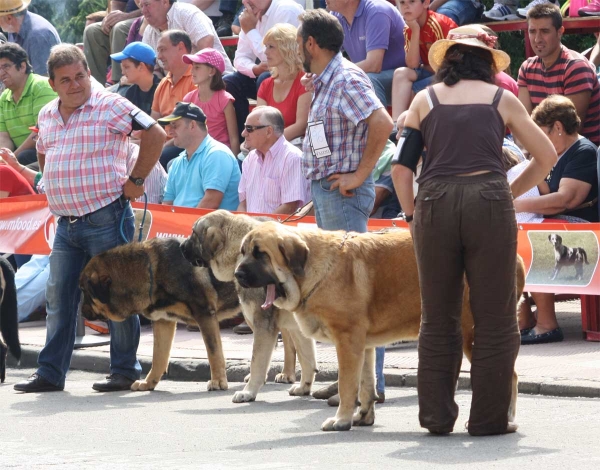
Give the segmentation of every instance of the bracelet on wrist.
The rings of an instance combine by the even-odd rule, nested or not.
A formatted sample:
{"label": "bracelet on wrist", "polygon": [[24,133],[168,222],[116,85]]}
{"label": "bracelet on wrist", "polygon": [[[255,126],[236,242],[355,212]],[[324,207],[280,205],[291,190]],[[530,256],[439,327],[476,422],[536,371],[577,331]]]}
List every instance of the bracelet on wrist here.
{"label": "bracelet on wrist", "polygon": [[23,172],[27,167],[23,165],[22,165],[20,170],[19,171],[20,174],[24,173]]}

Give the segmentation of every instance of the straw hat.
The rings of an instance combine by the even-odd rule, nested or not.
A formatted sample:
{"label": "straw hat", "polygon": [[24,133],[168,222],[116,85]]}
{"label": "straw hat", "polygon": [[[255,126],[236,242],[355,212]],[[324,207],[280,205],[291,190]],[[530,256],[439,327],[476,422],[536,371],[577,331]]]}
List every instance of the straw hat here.
{"label": "straw hat", "polygon": [[501,71],[507,69],[510,64],[510,57],[504,51],[493,49],[497,41],[497,37],[490,35],[479,25],[473,24],[469,24],[450,30],[448,34],[448,38],[436,41],[431,47],[428,56],[430,65],[435,72],[440,68],[448,49],[455,44],[460,44],[479,48],[489,50],[492,54],[496,70]]}
{"label": "straw hat", "polygon": [[31,1],[32,0],[0,0],[0,16],[4,16],[17,13],[27,9]]}

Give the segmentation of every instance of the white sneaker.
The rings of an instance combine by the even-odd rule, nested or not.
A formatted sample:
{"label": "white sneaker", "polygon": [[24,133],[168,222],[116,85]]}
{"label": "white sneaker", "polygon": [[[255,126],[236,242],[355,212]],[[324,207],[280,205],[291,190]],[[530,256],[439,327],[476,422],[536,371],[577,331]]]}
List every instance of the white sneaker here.
{"label": "white sneaker", "polygon": [[522,18],[526,18],[527,17],[527,13],[533,6],[544,3],[550,3],[555,5],[559,7],[561,6],[558,0],[532,0],[527,6],[523,8],[517,9],[517,15]]}
{"label": "white sneaker", "polygon": [[506,5],[499,3],[495,3],[491,9],[483,13],[483,17],[488,20],[493,21],[513,20],[517,20],[520,18],[517,14],[517,8],[512,5]]}

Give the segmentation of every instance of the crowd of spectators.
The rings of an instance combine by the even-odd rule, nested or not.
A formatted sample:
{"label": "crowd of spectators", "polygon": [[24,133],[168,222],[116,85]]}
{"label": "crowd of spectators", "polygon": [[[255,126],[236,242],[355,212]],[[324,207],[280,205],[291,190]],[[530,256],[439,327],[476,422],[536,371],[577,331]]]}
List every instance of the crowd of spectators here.
{"label": "crowd of spectators", "polygon": [[[318,158],[308,165],[312,145],[307,128],[330,118],[327,107],[340,106],[335,97],[349,89],[322,89],[323,76],[311,71],[313,43],[301,40],[298,29],[307,2],[290,0],[245,0],[241,2],[220,0],[111,0],[103,14],[91,18],[81,41],[94,90],[116,91],[166,128],[167,136],[155,174],[159,194],[153,201],[192,207],[226,208],[231,210],[290,213],[315,198],[316,188],[308,183],[319,171],[328,172],[328,158]],[[445,39],[449,31],[466,23],[526,18],[533,55],[521,64],[516,82],[508,73],[507,64],[494,71],[496,84],[512,92],[551,140],[561,158],[542,186],[514,202],[518,218],[531,221],[552,218],[591,222],[599,221],[598,204],[597,147],[600,143],[600,86],[596,68],[600,67],[600,38],[587,56],[562,45],[564,29],[557,0],[535,0],[520,9],[517,0],[499,0],[485,13],[479,0],[341,0],[313,1],[311,7],[326,7],[338,20],[344,33],[342,52],[367,78],[379,105],[389,110],[396,126],[374,166],[375,197],[372,216],[396,217],[401,209],[391,181],[391,160],[396,149],[395,142],[414,96],[436,80],[429,53],[434,42]],[[0,76],[4,90],[0,96],[0,147],[5,165],[0,165],[0,197],[36,192],[44,182],[38,164],[35,128],[40,110],[56,99],[56,86],[47,81],[47,59],[53,46],[61,42],[56,30],[46,19],[28,11],[29,0],[0,0]],[[553,302],[533,293],[531,297],[538,307],[536,320],[527,302],[519,321],[525,343],[560,341],[563,337],[553,312]],[[511,179],[527,168],[527,160],[507,127],[504,142],[510,148],[506,169]],[[364,158],[365,146],[342,138],[347,130],[342,123],[332,134],[331,147],[351,146],[356,159]],[[239,32],[237,47],[231,61],[220,40],[237,28]],[[594,0],[577,12],[582,16],[600,16],[600,2]],[[141,131],[135,129],[130,135],[130,162],[135,162]],[[483,26],[490,47],[499,48],[494,32]],[[367,118],[353,108],[347,118],[356,123]],[[356,105],[365,106],[365,95],[355,95]],[[341,166],[334,173],[345,173]]]}

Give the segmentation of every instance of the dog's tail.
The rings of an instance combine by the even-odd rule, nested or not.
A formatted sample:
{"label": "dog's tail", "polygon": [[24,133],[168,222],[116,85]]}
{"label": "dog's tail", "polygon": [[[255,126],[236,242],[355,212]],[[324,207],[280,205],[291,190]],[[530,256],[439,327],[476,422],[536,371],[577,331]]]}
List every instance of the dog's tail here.
{"label": "dog's tail", "polygon": [[0,308],[0,332],[12,355],[18,360],[21,358],[21,348],[18,331],[18,321],[17,296],[15,282],[15,273],[9,263],[5,260],[1,260],[0,265],[2,271],[2,275],[4,279],[4,291]]}
{"label": "dog's tail", "polygon": [[582,248],[581,247],[581,252],[583,256],[585,263],[585,264],[589,264],[587,257],[587,255],[586,251]]}

